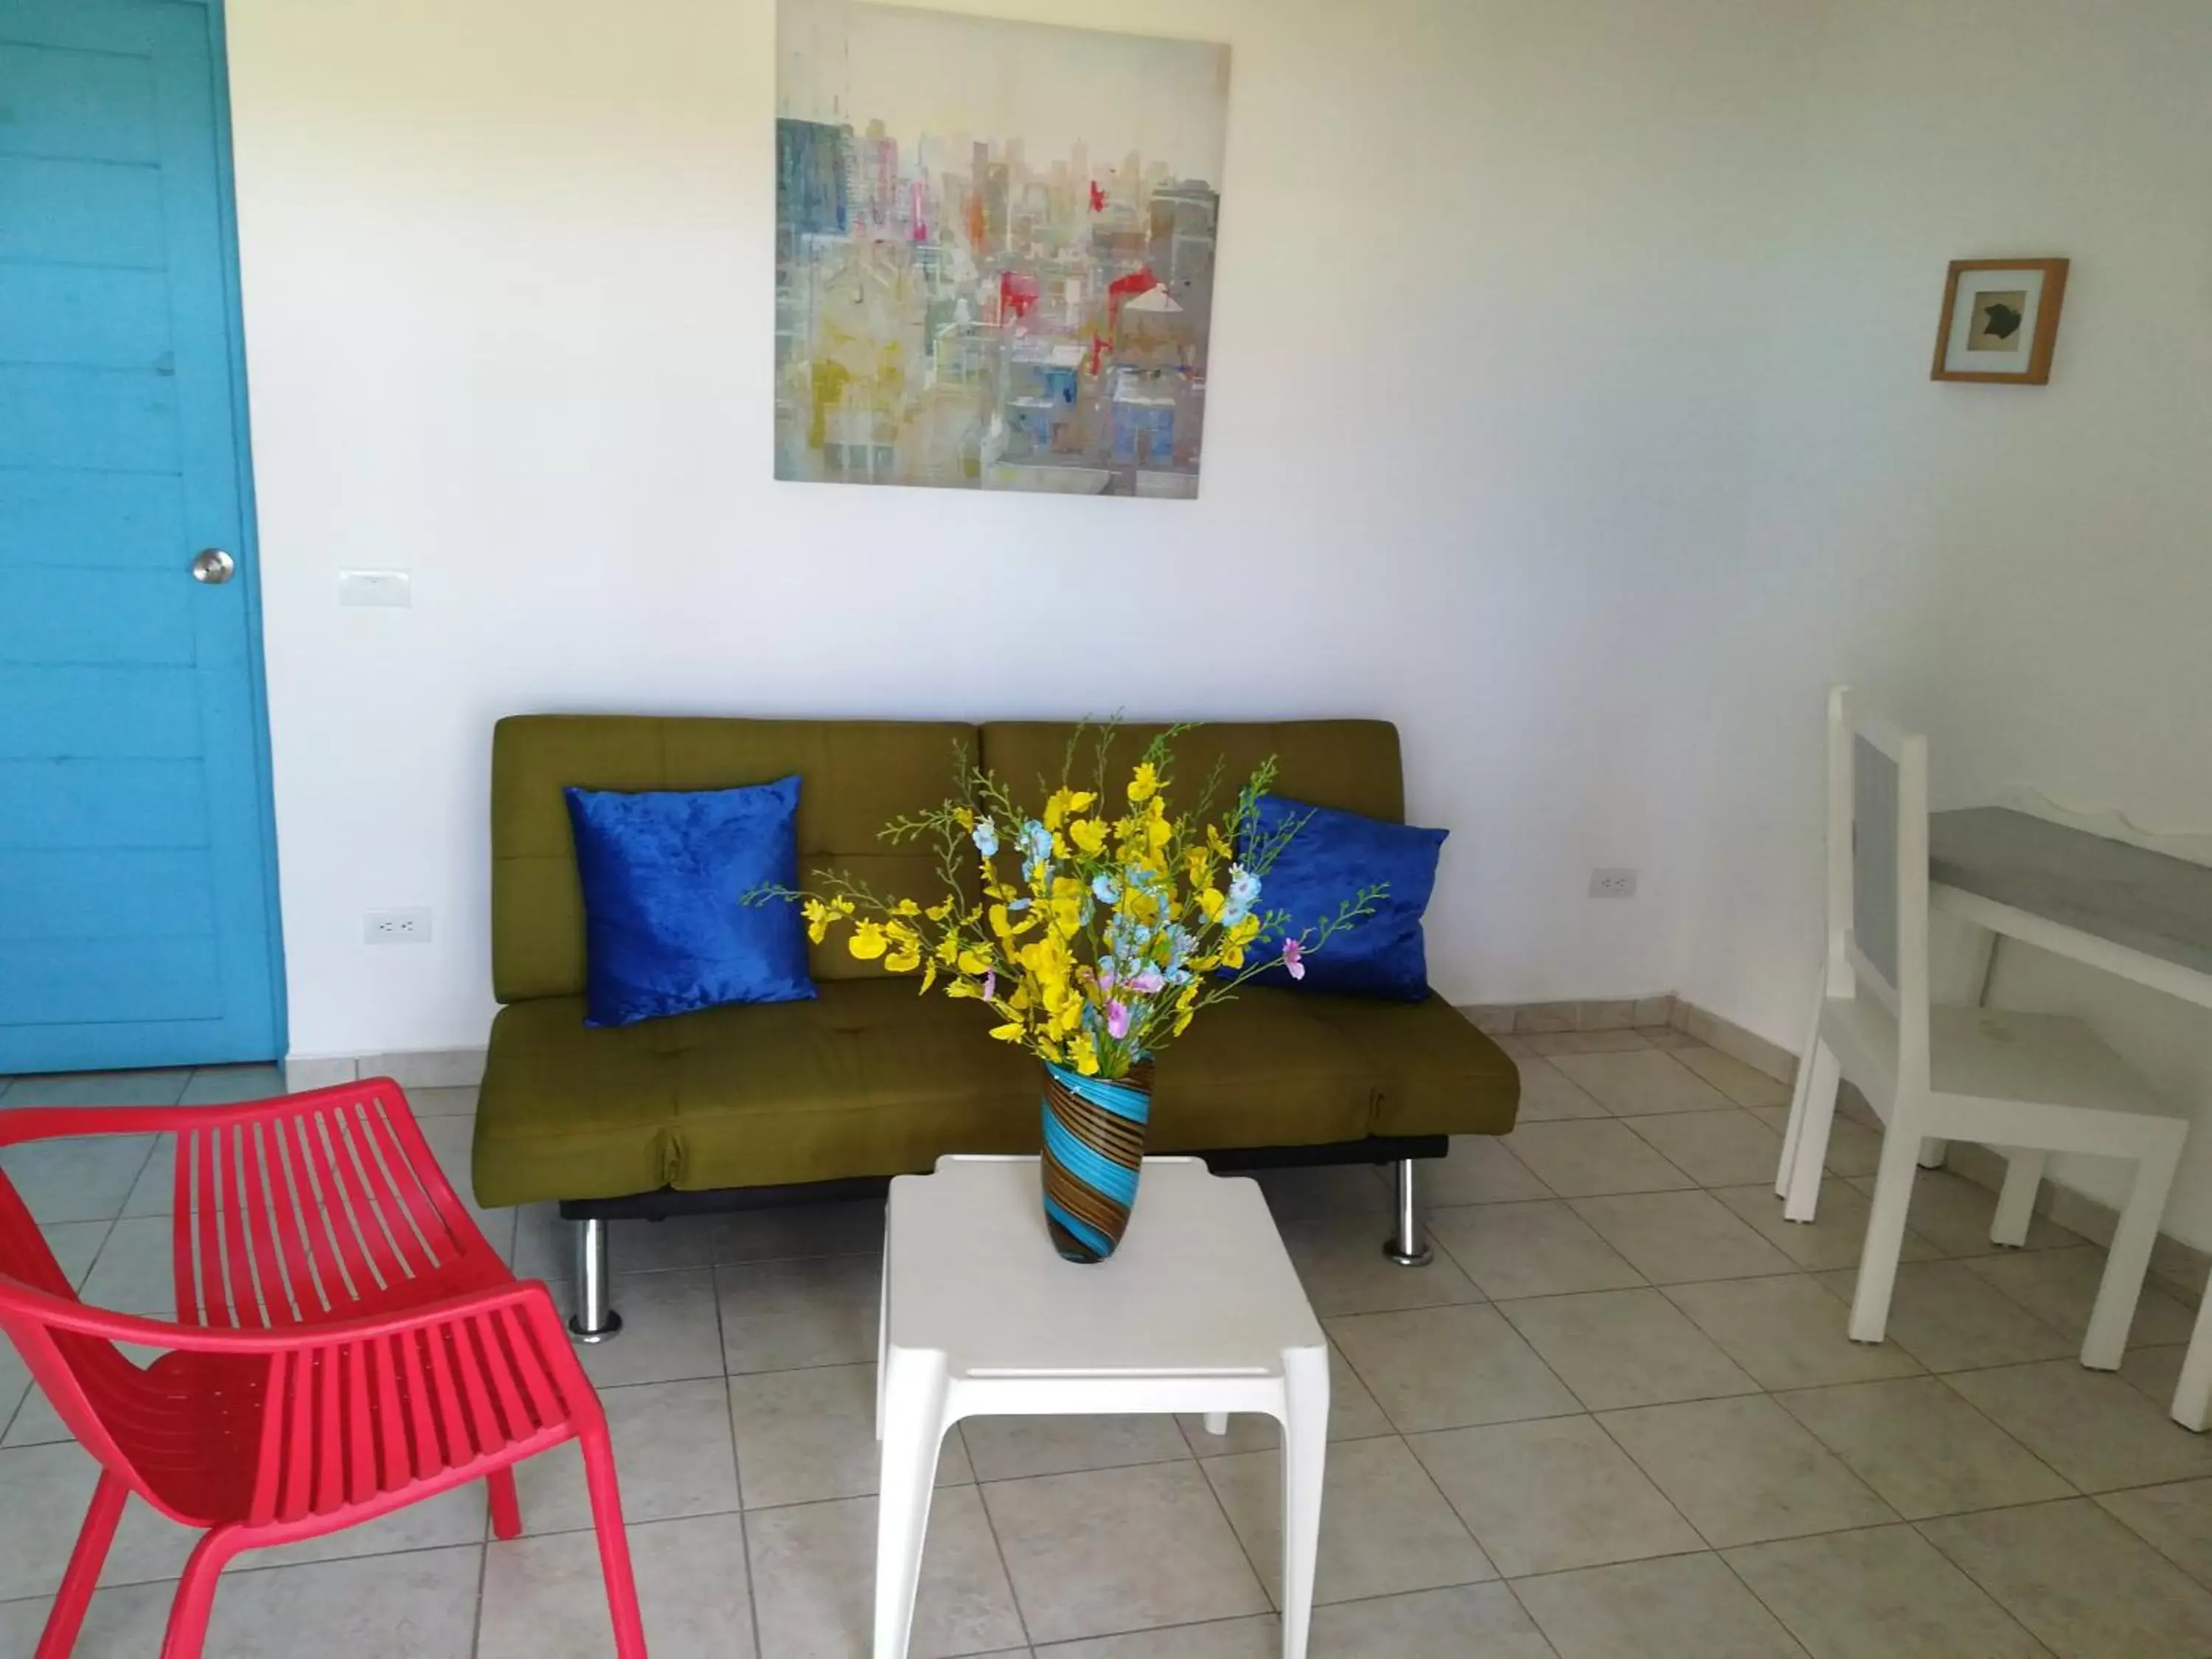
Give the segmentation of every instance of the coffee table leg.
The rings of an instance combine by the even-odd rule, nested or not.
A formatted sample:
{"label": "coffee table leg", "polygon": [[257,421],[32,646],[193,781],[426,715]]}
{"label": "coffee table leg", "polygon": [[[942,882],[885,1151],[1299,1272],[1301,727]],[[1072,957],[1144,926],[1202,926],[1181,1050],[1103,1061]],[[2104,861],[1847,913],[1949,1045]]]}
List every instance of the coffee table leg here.
{"label": "coffee table leg", "polygon": [[1286,1406],[1284,1426],[1284,1591],[1282,1607],[1284,1659],[1304,1659],[1307,1649],[1322,1510],[1329,1407],[1329,1370],[1326,1347],[1289,1349],[1284,1353]]}
{"label": "coffee table leg", "polygon": [[945,1357],[939,1352],[891,1348],[887,1352],[882,1379],[882,1452],[874,1628],[874,1659],[906,1659],[928,1515],[945,1419],[946,1372]]}

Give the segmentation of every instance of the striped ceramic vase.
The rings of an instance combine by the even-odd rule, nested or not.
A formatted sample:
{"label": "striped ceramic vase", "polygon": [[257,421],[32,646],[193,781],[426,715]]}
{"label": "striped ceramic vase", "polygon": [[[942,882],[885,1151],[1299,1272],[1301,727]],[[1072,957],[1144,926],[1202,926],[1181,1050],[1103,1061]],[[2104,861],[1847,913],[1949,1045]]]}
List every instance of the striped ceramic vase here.
{"label": "striped ceramic vase", "polygon": [[1047,1062],[1043,1099],[1042,1171],[1045,1218],[1054,1245],[1064,1260],[1094,1264],[1111,1255],[1121,1239],[1136,1195],[1151,1104],[1152,1071],[1148,1061],[1118,1080],[1091,1077]]}

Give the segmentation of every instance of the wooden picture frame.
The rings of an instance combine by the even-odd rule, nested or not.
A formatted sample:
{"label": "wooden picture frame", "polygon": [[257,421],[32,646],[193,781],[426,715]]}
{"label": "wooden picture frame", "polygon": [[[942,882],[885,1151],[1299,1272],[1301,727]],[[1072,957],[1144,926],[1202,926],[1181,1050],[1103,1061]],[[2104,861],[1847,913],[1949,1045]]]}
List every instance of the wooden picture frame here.
{"label": "wooden picture frame", "polygon": [[2069,264],[2066,258],[1954,260],[1949,264],[1931,380],[2042,386],[2048,381]]}

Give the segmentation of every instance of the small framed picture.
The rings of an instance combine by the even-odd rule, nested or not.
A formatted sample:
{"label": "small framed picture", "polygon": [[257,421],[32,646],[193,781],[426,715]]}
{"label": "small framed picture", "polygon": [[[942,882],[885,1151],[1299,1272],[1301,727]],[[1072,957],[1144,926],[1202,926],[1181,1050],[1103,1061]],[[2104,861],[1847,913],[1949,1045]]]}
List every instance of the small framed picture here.
{"label": "small framed picture", "polygon": [[1931,379],[2037,386],[2047,383],[2069,267],[2066,258],[1959,260],[1950,263]]}

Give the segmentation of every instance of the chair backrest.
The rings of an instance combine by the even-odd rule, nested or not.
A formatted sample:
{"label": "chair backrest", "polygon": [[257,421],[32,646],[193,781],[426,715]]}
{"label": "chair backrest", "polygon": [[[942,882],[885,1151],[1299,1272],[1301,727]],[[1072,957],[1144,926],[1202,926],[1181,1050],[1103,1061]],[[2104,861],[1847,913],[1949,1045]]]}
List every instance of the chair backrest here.
{"label": "chair backrest", "polygon": [[1927,742],[1863,708],[1848,687],[1832,687],[1828,701],[1827,952],[1828,994],[1832,997],[1874,996],[1898,1022],[1899,1085],[1925,1089],[1929,1081]]}
{"label": "chair backrest", "polygon": [[[173,1247],[177,1346],[190,1347],[193,1328],[251,1334],[361,1318],[422,1305],[469,1288],[497,1267],[497,1258],[442,1176],[398,1085],[383,1078],[269,1101],[203,1108],[23,1109],[0,1121],[0,1144],[88,1133],[170,1133],[176,1142]],[[208,1449],[208,1402],[133,1364],[103,1330],[107,1319],[79,1302],[13,1184],[0,1172],[0,1323],[74,1437],[107,1467],[157,1503],[178,1495],[179,1470],[201,1471]],[[147,1340],[139,1321],[124,1321],[137,1340]]]}

